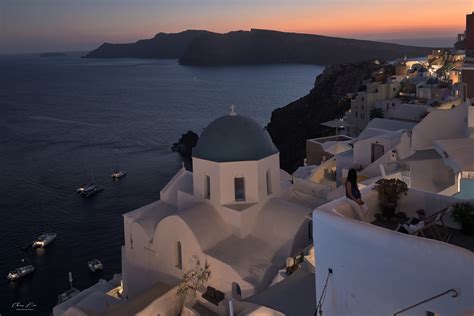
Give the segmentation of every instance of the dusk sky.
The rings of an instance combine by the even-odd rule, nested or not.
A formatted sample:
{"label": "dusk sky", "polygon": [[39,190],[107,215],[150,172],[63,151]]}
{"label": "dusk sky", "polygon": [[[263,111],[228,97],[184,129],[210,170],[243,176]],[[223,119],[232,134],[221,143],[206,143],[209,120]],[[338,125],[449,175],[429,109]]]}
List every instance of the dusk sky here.
{"label": "dusk sky", "polygon": [[88,50],[94,48],[103,42],[133,42],[139,39],[152,37],[158,32],[174,32],[190,29],[205,29],[218,32],[225,32],[242,29],[259,28],[368,39],[392,41],[422,46],[433,45],[451,45],[455,41],[456,35],[464,30],[465,15],[473,10],[473,1],[469,0],[270,0],[81,0],[0,0],[0,53],[34,52],[64,50]]}

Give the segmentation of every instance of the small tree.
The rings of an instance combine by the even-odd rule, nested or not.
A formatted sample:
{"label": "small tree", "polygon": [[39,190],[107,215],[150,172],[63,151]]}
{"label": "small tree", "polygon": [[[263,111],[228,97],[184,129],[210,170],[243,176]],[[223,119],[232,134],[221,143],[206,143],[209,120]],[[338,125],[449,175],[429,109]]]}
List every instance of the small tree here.
{"label": "small tree", "polygon": [[383,109],[379,108],[372,108],[369,113],[370,119],[379,118],[384,118],[384,113]]}
{"label": "small tree", "polygon": [[201,287],[205,286],[209,278],[211,273],[209,269],[209,265],[207,262],[202,266],[199,259],[196,255],[193,255],[191,259],[191,269],[184,274],[182,280],[178,286],[177,294],[182,295],[194,297],[196,295],[196,291]]}

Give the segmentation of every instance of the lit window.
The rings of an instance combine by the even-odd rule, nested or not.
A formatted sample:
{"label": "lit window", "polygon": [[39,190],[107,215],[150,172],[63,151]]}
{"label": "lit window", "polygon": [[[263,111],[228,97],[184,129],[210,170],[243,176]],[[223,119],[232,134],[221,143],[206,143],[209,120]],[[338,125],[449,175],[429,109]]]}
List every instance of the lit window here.
{"label": "lit window", "polygon": [[234,179],[235,198],[235,201],[245,201],[245,182],[243,177],[238,177]]}
{"label": "lit window", "polygon": [[204,195],[205,199],[209,199],[210,201],[210,194],[211,196],[210,187],[210,176],[206,175],[205,180],[205,188]]}
{"label": "lit window", "polygon": [[177,243],[176,250],[176,268],[182,270],[182,249],[181,242],[178,241]]}
{"label": "lit window", "polygon": [[266,175],[267,192],[267,195],[270,195],[272,193],[271,182],[271,175],[270,170],[267,170]]}

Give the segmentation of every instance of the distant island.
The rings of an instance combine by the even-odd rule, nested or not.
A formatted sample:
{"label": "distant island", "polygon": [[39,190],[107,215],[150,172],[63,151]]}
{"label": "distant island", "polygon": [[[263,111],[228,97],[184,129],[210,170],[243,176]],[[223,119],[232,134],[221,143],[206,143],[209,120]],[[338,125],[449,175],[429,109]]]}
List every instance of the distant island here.
{"label": "distant island", "polygon": [[144,58],[167,59],[176,59],[181,57],[185,52],[193,41],[200,37],[209,33],[208,31],[194,30],[188,30],[183,32],[167,34],[168,33],[159,33],[150,39],[140,40],[134,43],[122,44],[117,44],[105,43],[96,49],[83,56],[86,58]]}
{"label": "distant island", "polygon": [[38,55],[41,57],[60,57],[67,56],[67,54],[62,52],[45,52]]}
{"label": "distant island", "polygon": [[178,33],[159,33],[153,38],[126,44],[115,44],[105,43],[85,56],[87,58],[177,58],[182,65],[218,66],[225,65],[289,64],[313,64],[324,65],[346,63],[374,59],[393,60],[404,56],[411,57],[426,56],[432,48],[401,45],[389,43],[305,34],[283,32],[266,30],[253,29],[249,31],[236,31],[223,34],[200,30],[190,30]]}

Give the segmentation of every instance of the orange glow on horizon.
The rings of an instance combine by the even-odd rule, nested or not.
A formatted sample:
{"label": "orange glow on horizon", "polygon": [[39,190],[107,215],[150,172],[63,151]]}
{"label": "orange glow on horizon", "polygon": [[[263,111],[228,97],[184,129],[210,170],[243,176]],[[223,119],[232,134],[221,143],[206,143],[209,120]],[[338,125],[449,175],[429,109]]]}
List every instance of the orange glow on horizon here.
{"label": "orange glow on horizon", "polygon": [[[204,29],[220,33],[239,30],[247,30],[254,28],[291,32],[347,37],[363,37],[368,35],[372,37],[389,38],[438,37],[442,36],[456,38],[457,33],[463,32],[465,28],[465,16],[468,11],[448,6],[444,11],[430,7],[420,11],[413,8],[400,8],[396,11],[390,10],[384,15],[380,14],[380,8],[372,8],[362,7],[346,11],[330,12],[326,15],[319,14],[316,19],[314,14],[311,10],[304,12],[298,11],[298,18],[293,18],[291,12],[275,12],[271,15],[262,15],[257,17],[253,15],[243,16],[239,19],[232,19],[225,16],[214,17],[213,15],[193,18],[191,21],[187,20],[178,27],[170,23],[163,24],[159,22],[146,25],[146,28],[134,29],[135,39],[152,37],[159,32],[178,32],[190,29]],[[127,37],[117,33],[116,40],[120,38],[124,41],[134,37],[129,33]],[[208,22],[212,19],[212,24]]]}
{"label": "orange glow on horizon", "polygon": [[5,49],[16,50],[25,50],[42,46],[55,47],[87,47],[91,49],[103,42],[124,43],[152,37],[159,32],[173,33],[191,29],[209,30],[220,33],[257,28],[281,31],[378,40],[388,39],[449,38],[455,40],[457,33],[464,32],[466,15],[474,10],[474,2],[465,0],[381,0],[255,0],[251,1],[245,0],[222,1],[208,0],[193,1],[189,0],[162,1],[137,0],[132,3],[124,0],[112,3],[104,2],[84,2],[57,0],[48,0],[54,3],[55,10],[50,10],[39,2],[31,2],[26,6],[13,0],[4,10],[3,32],[0,32],[0,48],[3,42]]}

